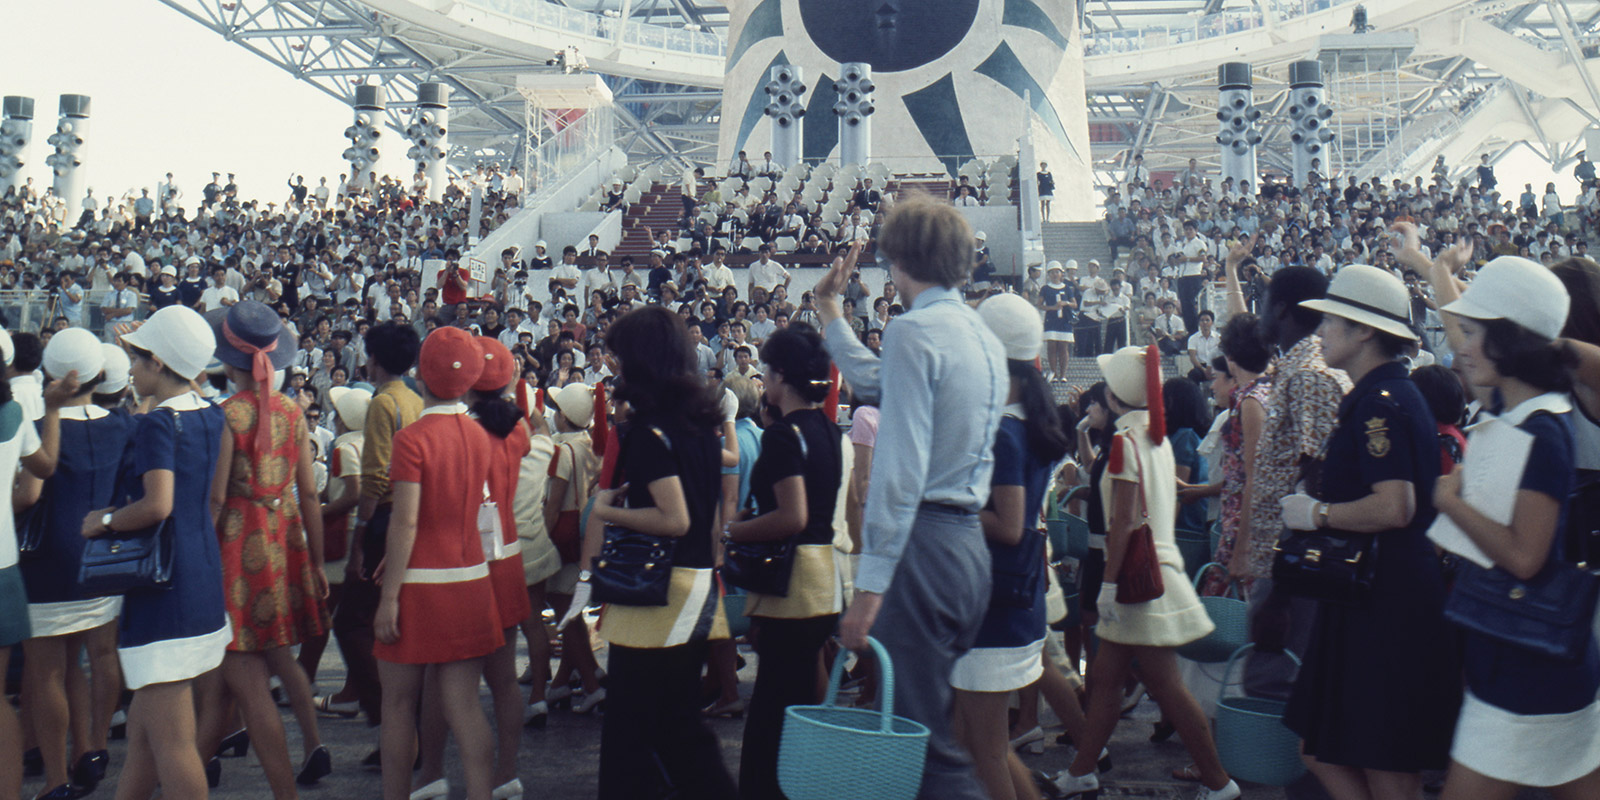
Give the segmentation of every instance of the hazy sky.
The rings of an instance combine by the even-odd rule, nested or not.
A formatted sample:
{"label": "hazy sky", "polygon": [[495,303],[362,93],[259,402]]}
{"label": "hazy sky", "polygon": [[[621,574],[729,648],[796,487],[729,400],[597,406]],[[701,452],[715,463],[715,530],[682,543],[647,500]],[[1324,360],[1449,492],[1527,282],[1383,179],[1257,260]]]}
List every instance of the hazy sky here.
{"label": "hazy sky", "polygon": [[[0,51],[0,94],[30,96],[36,99],[35,128],[24,171],[46,186],[52,177],[43,160],[51,151],[44,138],[54,131],[60,93],[90,94],[93,105],[83,158],[89,184],[99,194],[154,186],[171,170],[189,198],[196,198],[213,171],[236,172],[242,195],[277,201],[288,193],[283,184],[290,174],[304,174],[311,186],[323,175],[333,184],[348,165],[340,156],[347,143],[341,134],[353,117],[348,107],[154,0],[4,0],[6,36]],[[1547,166],[1524,147],[1500,164],[1501,186],[1518,190],[1525,181],[1541,187],[1551,177]],[[407,144],[394,131],[386,131],[379,171],[408,177],[412,170],[403,155]],[[1568,170],[1556,183],[1563,199],[1571,198],[1577,187]]]}
{"label": "hazy sky", "polygon": [[[88,94],[93,102],[83,153],[88,185],[100,193],[155,186],[170,170],[189,199],[196,198],[213,171],[236,172],[242,195],[277,201],[288,194],[284,183],[290,173],[304,174],[309,185],[325,174],[333,185],[348,165],[340,155],[349,142],[341,135],[353,118],[349,107],[154,0],[7,0],[5,47],[0,47],[0,94],[32,96],[36,103],[33,135],[23,172],[45,186],[53,179],[43,159],[53,151],[44,139],[54,130],[61,93]],[[403,138],[387,130],[380,171],[410,176]]]}

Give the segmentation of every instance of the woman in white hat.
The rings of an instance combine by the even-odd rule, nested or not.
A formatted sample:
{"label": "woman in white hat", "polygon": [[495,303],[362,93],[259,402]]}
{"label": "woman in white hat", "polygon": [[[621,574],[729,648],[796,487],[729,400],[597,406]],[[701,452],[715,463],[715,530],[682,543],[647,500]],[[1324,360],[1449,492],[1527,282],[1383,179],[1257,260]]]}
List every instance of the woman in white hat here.
{"label": "woman in white hat", "polygon": [[[1536,261],[1505,255],[1487,264],[1462,296],[1442,309],[1460,331],[1455,367],[1473,387],[1492,393],[1499,405],[1494,416],[1474,428],[1464,463],[1439,480],[1434,499],[1441,517],[1433,532],[1447,548],[1465,556],[1455,592],[1487,575],[1520,582],[1532,594],[1566,556],[1563,535],[1576,463],[1569,412],[1571,350],[1556,341],[1567,319],[1570,298],[1559,279]],[[1452,620],[1466,627],[1464,661],[1467,690],[1457,722],[1444,800],[1512,798],[1520,786],[1547,787],[1556,798],[1600,797],[1600,652],[1592,636],[1574,660],[1556,659],[1490,634],[1496,627],[1473,613],[1452,613]],[[1498,501],[1510,510],[1508,523],[1501,523],[1487,509]],[[1592,594],[1576,618],[1592,625]],[[1487,446],[1491,440],[1516,443],[1508,448]],[[1475,487],[1472,498],[1463,495],[1463,482]],[[1459,530],[1456,537],[1447,536],[1448,526]]]}
{"label": "woman in white hat", "polygon": [[1060,425],[1049,387],[1034,365],[1044,340],[1044,322],[1037,310],[1016,294],[1002,294],[987,298],[977,312],[1004,347],[1010,387],[993,450],[995,463],[988,505],[979,515],[992,563],[992,588],[985,617],[972,648],[956,661],[950,680],[955,690],[955,727],[974,759],[976,771],[991,800],[1036,797],[1032,779],[1024,764],[1011,752],[1008,714],[1010,693],[1033,684],[1042,674],[1046,624],[1045,538],[1037,523],[1053,463],[1064,456],[1070,443]]}
{"label": "woman in white hat", "polygon": [[[44,351],[45,374],[58,382],[72,374],[83,378],[76,391],[62,403],[58,455],[55,473],[42,484],[42,495],[21,519],[31,519],[39,534],[37,549],[22,565],[28,592],[32,637],[25,644],[24,692],[50,790],[41,797],[54,799],[75,796],[76,787],[93,789],[104,776],[109,762],[106,737],[121,694],[122,679],[116,656],[116,619],[122,604],[121,597],[83,598],[77,584],[84,542],[81,532],[84,515],[111,502],[124,447],[133,431],[133,416],[112,413],[89,402],[103,380],[105,355],[99,340],[87,330],[72,327],[55,335]],[[76,655],[82,647],[88,650],[92,673],[92,701],[89,707],[71,709],[81,716],[69,729],[89,732],[85,740],[74,741],[71,753],[77,756],[69,773],[67,739],[70,722],[66,685],[68,670],[79,670]],[[41,488],[39,479],[24,471],[18,485],[26,493]]]}
{"label": "woman in white hat", "polygon": [[1060,262],[1050,261],[1046,269],[1047,281],[1040,291],[1040,302],[1044,315],[1044,330],[1043,337],[1046,344],[1046,368],[1052,380],[1065,381],[1071,353],[1071,345],[1074,340],[1073,327],[1079,303],[1079,295],[1075,284],[1066,279],[1064,267]]}
{"label": "woman in white hat", "polygon": [[191,680],[218,667],[233,636],[227,617],[218,543],[209,500],[225,423],[222,408],[206,403],[193,390],[193,381],[202,374],[216,347],[211,327],[190,307],[172,306],[155,312],[139,329],[122,337],[132,356],[131,378],[136,392],[154,405],[151,412],[137,417],[125,460],[132,466],[122,471],[114,498],[133,499],[125,505],[89,511],[82,523],[82,534],[89,538],[147,528],[170,516],[174,520],[175,542],[170,589],[128,592],[125,596],[119,633],[119,655],[126,686],[135,692],[128,714],[129,754],[119,780],[118,794],[128,797],[150,797],[160,782],[164,796],[204,797],[208,788],[197,745]]}
{"label": "woman in white hat", "polygon": [[[1100,647],[1089,674],[1088,731],[1076,743],[1079,749],[1071,766],[1057,776],[1054,783],[1063,796],[1098,796],[1100,786],[1095,767],[1121,713],[1123,685],[1136,657],[1148,693],[1183,740],[1205,787],[1196,800],[1235,800],[1242,792],[1222,766],[1205,714],[1182,682],[1174,649],[1210,633],[1214,627],[1184,573],[1182,558],[1174,540],[1176,472],[1170,443],[1165,440],[1159,352],[1153,347],[1126,347],[1097,359],[1107,384],[1107,402],[1117,419],[1105,475],[1099,487],[1107,516],[1106,566],[1096,606]],[[1135,538],[1145,524],[1149,527],[1160,577],[1160,595],[1137,602],[1127,593],[1119,594],[1119,583],[1133,584],[1134,574],[1125,569]]]}
{"label": "woman in white hat", "polygon": [[1434,418],[1401,359],[1418,338],[1409,325],[1410,295],[1402,281],[1385,270],[1355,263],[1339,270],[1324,298],[1299,303],[1324,315],[1318,331],[1328,366],[1345,371],[1355,386],[1340,405],[1337,425],[1310,473],[1307,490],[1280,499],[1284,523],[1292,532],[1321,530],[1376,539],[1372,593],[1358,605],[1321,602],[1285,717],[1285,724],[1302,738],[1306,764],[1336,798],[1409,798],[1421,795],[1421,770],[1445,767],[1459,691],[1454,647],[1443,617],[1444,579],[1426,530],[1434,518],[1432,496],[1440,465]]}

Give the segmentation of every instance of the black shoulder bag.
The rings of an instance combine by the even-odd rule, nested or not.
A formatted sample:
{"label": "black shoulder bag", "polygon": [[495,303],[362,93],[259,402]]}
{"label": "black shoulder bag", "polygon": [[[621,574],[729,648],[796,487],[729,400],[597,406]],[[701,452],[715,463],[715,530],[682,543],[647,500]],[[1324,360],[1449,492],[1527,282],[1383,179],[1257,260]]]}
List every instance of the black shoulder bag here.
{"label": "black shoulder bag", "polygon": [[[1376,564],[1380,535],[1348,533],[1330,529],[1311,531],[1288,531],[1274,547],[1272,577],[1274,589],[1296,596],[1323,602],[1352,607],[1363,607],[1369,602],[1376,576]],[[1321,470],[1323,462],[1320,458],[1307,468],[1307,482],[1313,496],[1321,496]]]}
{"label": "black shoulder bag", "polygon": [[[174,517],[170,515],[154,525],[135,531],[112,531],[87,541],[83,550],[78,579],[80,593],[86,598],[120,595],[136,589],[171,589],[176,530]],[[182,432],[181,414],[168,407],[173,420],[176,435]]]}
{"label": "black shoulder bag", "polygon": [[[722,576],[725,582],[750,592],[779,597],[787,597],[795,560],[796,534],[777,540],[750,542],[739,542],[725,538]],[[803,461],[808,460],[809,456],[806,440],[797,426],[791,424],[790,428],[796,436]]]}
{"label": "black shoulder bag", "polygon": [[[633,606],[665,606],[669,604],[672,569],[676,538],[646,534],[609,524],[604,527],[604,539],[590,578],[593,600],[597,602]],[[671,455],[670,438],[657,427],[651,427],[651,432],[662,440]]]}

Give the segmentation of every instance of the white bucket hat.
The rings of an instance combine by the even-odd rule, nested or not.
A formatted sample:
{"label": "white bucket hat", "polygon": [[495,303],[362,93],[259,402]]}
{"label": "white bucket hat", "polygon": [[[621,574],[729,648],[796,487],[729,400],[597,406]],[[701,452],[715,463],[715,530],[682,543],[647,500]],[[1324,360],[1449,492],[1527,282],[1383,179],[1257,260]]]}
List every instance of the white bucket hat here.
{"label": "white bucket hat", "polygon": [[105,365],[105,357],[100,340],[90,332],[82,328],[73,327],[57,332],[44,349],[42,367],[47,375],[55,379],[63,378],[70,373],[75,372],[79,382],[87,382],[100,375]]}
{"label": "white bucket hat", "polygon": [[131,362],[125,350],[112,344],[102,343],[101,347],[104,359],[103,372],[105,377],[96,388],[96,392],[102,394],[112,394],[127,388],[130,378]]}
{"label": "white bucket hat", "polygon": [[374,395],[366,389],[341,386],[329,388],[329,397],[342,423],[349,431],[363,431],[369,406]]}
{"label": "white bucket hat", "polygon": [[[1126,346],[1112,353],[1097,356],[1097,364],[1106,380],[1108,389],[1123,403],[1136,408],[1143,408],[1149,405],[1148,377],[1146,364],[1147,348],[1138,346]],[[1157,381],[1158,387],[1160,380],[1160,367],[1157,366]]]}
{"label": "white bucket hat", "polygon": [[122,337],[125,343],[150,352],[181,378],[192,380],[202,372],[210,362],[216,348],[215,337],[210,326],[201,315],[188,307],[173,305],[158,310],[137,330]]}
{"label": "white bucket hat", "polygon": [[587,429],[593,421],[594,411],[594,396],[592,387],[579,383],[571,383],[550,395],[550,401],[569,422],[580,429]]}
{"label": "white bucket hat", "polygon": [[1351,264],[1340,269],[1334,277],[1324,298],[1301,301],[1300,306],[1362,324],[1410,341],[1416,341],[1418,337],[1411,327],[1409,293],[1401,280],[1386,270],[1364,264]]}
{"label": "white bucket hat", "polygon": [[1501,256],[1492,260],[1482,268],[1462,296],[1441,310],[1460,316],[1480,320],[1506,319],[1548,339],[1558,339],[1565,325],[1570,309],[1570,296],[1562,282],[1548,268],[1537,262],[1517,256]]}
{"label": "white bucket hat", "polygon": [[1008,293],[995,295],[984,300],[977,309],[984,322],[1002,343],[1007,360],[1033,362],[1039,355],[1043,338],[1043,322],[1038,310],[1020,296]]}

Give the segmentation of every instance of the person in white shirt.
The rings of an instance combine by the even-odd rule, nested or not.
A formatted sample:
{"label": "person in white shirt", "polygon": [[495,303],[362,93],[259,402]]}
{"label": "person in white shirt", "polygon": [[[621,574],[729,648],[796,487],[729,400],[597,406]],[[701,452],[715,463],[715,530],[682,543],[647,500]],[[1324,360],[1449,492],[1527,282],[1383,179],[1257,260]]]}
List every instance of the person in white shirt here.
{"label": "person in white shirt", "polygon": [[519,174],[515,166],[510,168],[509,174],[503,180],[501,186],[501,191],[511,199],[516,199],[521,197],[525,184],[523,179]]}
{"label": "person in white shirt", "polygon": [[108,338],[113,338],[110,329],[113,325],[134,321],[139,302],[139,293],[130,287],[127,273],[117,273],[111,279],[111,290],[105,297],[102,304],[102,313],[108,333]]}
{"label": "person in white shirt", "polygon": [[212,283],[203,292],[201,296],[202,311],[206,312],[234,305],[240,300],[239,293],[224,282],[226,271],[221,265],[212,268]]}
{"label": "person in white shirt", "polygon": [[735,279],[732,270],[725,264],[726,250],[719,246],[714,249],[711,263],[702,269],[702,273],[708,284],[710,291],[719,295],[726,287],[734,285]]}
{"label": "person in white shirt", "polygon": [[612,295],[618,288],[612,278],[607,264],[598,262],[583,272],[579,286],[578,298],[587,304],[595,291],[599,291]]}
{"label": "person in white shirt", "polygon": [[759,346],[776,331],[776,325],[770,318],[770,310],[768,304],[759,304],[754,309],[754,319],[749,326],[749,340],[754,344]]}
{"label": "person in white shirt", "polygon": [[1152,333],[1160,351],[1166,355],[1174,355],[1183,351],[1188,338],[1182,318],[1177,313],[1177,303],[1168,299],[1160,304],[1162,312],[1152,325]]}
{"label": "person in white shirt", "polygon": [[780,264],[771,259],[772,246],[767,243],[760,246],[758,260],[750,265],[750,287],[752,294],[754,289],[759,288],[770,294],[773,288],[779,285],[788,285],[792,280],[792,275]]}
{"label": "person in white shirt", "polygon": [[550,279],[570,291],[575,289],[582,275],[576,264],[577,248],[569,244],[563,250],[563,258],[562,263],[554,267]]}
{"label": "person in white shirt", "polygon": [[1220,352],[1220,336],[1214,329],[1214,315],[1209,309],[1198,313],[1199,331],[1189,337],[1187,347],[1189,356],[1196,366],[1204,370],[1209,374],[1211,363]]}
{"label": "person in white shirt", "polygon": [[1204,262],[1212,251],[1211,243],[1198,235],[1196,222],[1187,219],[1184,223],[1184,242],[1180,245],[1181,263],[1178,268],[1176,287],[1180,302],[1180,311],[1185,321],[1186,329],[1196,329],[1197,300],[1203,285]]}

